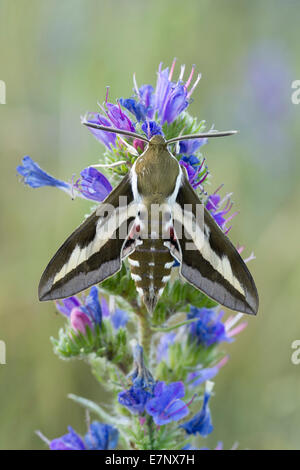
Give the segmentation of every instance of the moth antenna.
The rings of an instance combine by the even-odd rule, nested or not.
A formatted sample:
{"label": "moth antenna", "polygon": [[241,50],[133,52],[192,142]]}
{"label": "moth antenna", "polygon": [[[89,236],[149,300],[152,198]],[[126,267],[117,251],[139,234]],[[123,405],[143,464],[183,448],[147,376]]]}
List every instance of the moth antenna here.
{"label": "moth antenna", "polygon": [[128,165],[128,161],[124,160],[109,164],[95,164],[89,165],[89,168],[113,168],[122,165]]}
{"label": "moth antenna", "polygon": [[104,126],[88,122],[85,117],[83,117],[81,123],[82,121],[82,124],[88,127],[104,131],[127,136],[141,140],[149,144],[149,140],[145,137],[133,132],[119,129],[111,127]]}
{"label": "moth antenna", "polygon": [[175,142],[184,140],[197,139],[204,138],[217,137],[221,137],[233,135],[237,134],[239,132],[236,130],[231,130],[229,131],[215,132],[210,132],[198,134],[194,134],[184,135],[174,138],[171,139],[166,142],[168,144]]}

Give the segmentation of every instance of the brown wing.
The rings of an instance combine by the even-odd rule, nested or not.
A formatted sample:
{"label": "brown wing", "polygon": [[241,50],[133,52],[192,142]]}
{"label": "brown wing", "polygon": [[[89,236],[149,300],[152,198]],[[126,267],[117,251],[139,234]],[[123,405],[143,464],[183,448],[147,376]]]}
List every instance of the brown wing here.
{"label": "brown wing", "polygon": [[219,303],[231,309],[250,314],[257,314],[259,301],[257,290],[253,279],[246,265],[233,245],[200,201],[184,174],[183,183],[179,190],[174,209],[174,227],[177,238],[177,248],[173,244],[173,254],[181,262],[180,273],[185,279],[197,288]]}

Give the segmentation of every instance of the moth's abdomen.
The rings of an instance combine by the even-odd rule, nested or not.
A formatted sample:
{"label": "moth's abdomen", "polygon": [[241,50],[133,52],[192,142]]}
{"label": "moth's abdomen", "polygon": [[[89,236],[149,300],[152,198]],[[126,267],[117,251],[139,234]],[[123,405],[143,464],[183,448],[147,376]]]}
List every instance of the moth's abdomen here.
{"label": "moth's abdomen", "polygon": [[134,251],[128,258],[130,265],[131,275],[136,284],[136,288],[147,308],[149,312],[153,311],[159,298],[163,291],[166,284],[170,278],[171,270],[174,260],[170,253],[169,249],[164,244],[164,239],[141,239],[139,244]]}

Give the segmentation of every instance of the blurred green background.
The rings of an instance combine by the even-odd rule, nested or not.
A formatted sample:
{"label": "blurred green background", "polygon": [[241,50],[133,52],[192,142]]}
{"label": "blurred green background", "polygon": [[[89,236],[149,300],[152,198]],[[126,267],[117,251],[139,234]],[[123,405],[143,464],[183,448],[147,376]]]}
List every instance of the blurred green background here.
{"label": "blurred green background", "polygon": [[239,128],[238,137],[210,142],[203,150],[212,174],[212,190],[224,182],[226,191],[234,192],[235,209],[240,211],[231,233],[232,240],[246,245],[246,255],[254,249],[257,259],[250,266],[259,289],[261,302],[258,318],[249,318],[248,328],[228,350],[232,358],[216,379],[215,396],[211,406],[215,430],[205,442],[213,448],[220,439],[228,449],[237,441],[241,448],[276,449],[300,448],[300,367],[291,363],[291,342],[300,338],[299,291],[300,272],[299,221],[300,138],[299,133],[300,107],[291,103],[291,82],[300,78],[300,1],[254,0],[125,1],[85,0],[0,0],[0,77],[7,85],[7,103],[0,106],[1,197],[0,320],[0,338],[7,344],[7,365],[0,365],[0,449],[24,449],[45,448],[33,432],[39,428],[50,438],[63,434],[69,424],[82,433],[85,428],[83,410],[65,397],[72,392],[101,402],[103,393],[83,362],[62,362],[53,355],[48,336],[55,335],[63,322],[51,303],[40,304],[37,299],[37,286],[42,270],[59,245],[80,221],[88,206],[85,201],[72,201],[61,192],[51,188],[32,190],[19,183],[15,169],[24,155],[28,154],[44,168],[61,179],[69,179],[89,164],[97,161],[103,148],[80,124],[79,116],[87,110],[96,110],[96,102],[104,99],[106,85],[111,85],[110,98],[131,96],[132,90],[132,73],[136,72],[139,84],[155,82],[159,61],[169,66],[174,56],[189,69],[194,62],[203,75],[190,109],[191,113],[221,129]]}

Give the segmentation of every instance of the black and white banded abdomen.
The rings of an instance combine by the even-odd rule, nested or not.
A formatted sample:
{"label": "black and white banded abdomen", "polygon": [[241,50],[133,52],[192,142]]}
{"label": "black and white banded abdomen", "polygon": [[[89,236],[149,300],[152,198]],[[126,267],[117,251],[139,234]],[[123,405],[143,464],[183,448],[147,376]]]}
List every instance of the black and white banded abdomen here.
{"label": "black and white banded abdomen", "polygon": [[171,269],[174,263],[174,259],[170,253],[169,248],[164,245],[165,240],[156,238],[149,238],[145,239],[140,239],[138,245],[133,253],[129,255],[128,259],[131,271],[131,275],[136,285],[137,290],[146,306],[151,313],[154,309],[159,298],[163,292],[165,285],[169,281],[171,273]]}

